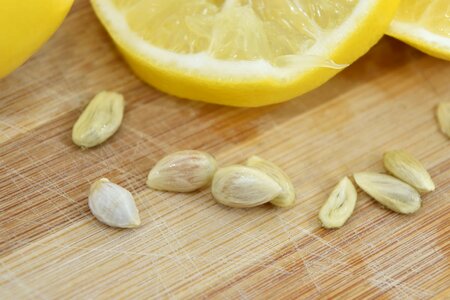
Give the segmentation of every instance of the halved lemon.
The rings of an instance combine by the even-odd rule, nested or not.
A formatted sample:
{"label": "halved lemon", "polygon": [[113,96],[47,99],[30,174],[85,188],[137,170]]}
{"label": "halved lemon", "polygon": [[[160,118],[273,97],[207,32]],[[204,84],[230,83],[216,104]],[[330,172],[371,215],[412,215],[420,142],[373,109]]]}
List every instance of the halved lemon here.
{"label": "halved lemon", "polygon": [[380,39],[394,15],[399,1],[395,0],[182,0],[90,0],[97,14],[133,70],[141,79],[167,93],[181,97],[226,105],[255,107],[284,101],[304,93],[320,85],[365,53]]}
{"label": "halved lemon", "polygon": [[72,6],[73,0],[0,0],[0,78],[4,77],[18,67],[40,48],[57,29]]}
{"label": "halved lemon", "polygon": [[446,60],[450,60],[450,0],[403,0],[396,15],[387,32],[387,34],[413,46],[422,51],[430,55]]}

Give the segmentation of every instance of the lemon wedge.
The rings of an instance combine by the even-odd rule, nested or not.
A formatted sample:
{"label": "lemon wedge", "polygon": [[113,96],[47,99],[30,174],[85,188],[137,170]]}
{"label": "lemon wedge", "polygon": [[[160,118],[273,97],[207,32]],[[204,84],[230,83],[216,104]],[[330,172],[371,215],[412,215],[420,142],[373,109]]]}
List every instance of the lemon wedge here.
{"label": "lemon wedge", "polygon": [[161,90],[180,97],[227,105],[252,107],[266,105],[284,101],[304,93],[322,84],[369,50],[383,35],[394,15],[399,1],[395,0],[182,0],[91,0],[95,12],[138,77]]}
{"label": "lemon wedge", "polygon": [[430,55],[443,59],[450,60],[450,0],[402,0],[399,9],[390,27],[387,32],[387,34],[400,40]]}
{"label": "lemon wedge", "polygon": [[40,48],[57,29],[72,6],[73,0],[0,0],[0,78],[4,77],[18,67],[24,62],[36,51]]}

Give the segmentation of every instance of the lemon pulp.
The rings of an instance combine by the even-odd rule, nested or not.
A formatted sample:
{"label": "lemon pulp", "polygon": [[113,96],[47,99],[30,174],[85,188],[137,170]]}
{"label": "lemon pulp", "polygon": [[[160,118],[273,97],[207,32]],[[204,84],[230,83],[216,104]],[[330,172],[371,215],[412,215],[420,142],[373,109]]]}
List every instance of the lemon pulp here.
{"label": "lemon pulp", "polygon": [[217,1],[195,0],[182,1],[174,0],[135,1],[121,0],[112,0],[118,9],[122,11],[131,30],[136,33],[146,41],[154,46],[178,53],[188,54],[205,53],[214,58],[221,60],[264,60],[275,65],[283,56],[294,55],[300,55],[307,52],[327,30],[332,30],[343,23],[356,5],[357,1],[312,1],[305,5],[295,5],[295,1],[275,1],[271,0],[261,1]]}

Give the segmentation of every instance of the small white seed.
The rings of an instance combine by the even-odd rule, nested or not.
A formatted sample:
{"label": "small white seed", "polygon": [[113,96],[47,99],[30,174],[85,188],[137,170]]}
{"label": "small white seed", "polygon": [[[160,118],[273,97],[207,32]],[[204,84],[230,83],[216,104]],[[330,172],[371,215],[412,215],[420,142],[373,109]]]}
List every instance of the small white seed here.
{"label": "small white seed", "polygon": [[282,191],[279,196],[269,202],[275,206],[284,207],[290,207],[295,204],[296,196],[295,190],[293,186],[292,182],[287,174],[280,168],[276,165],[269,161],[263,159],[257,156],[252,156],[247,160],[245,164],[250,167],[255,168],[263,172],[268,175],[279,184],[282,189]]}
{"label": "small white seed", "polygon": [[412,186],[422,193],[429,192],[435,190],[435,186],[429,174],[420,161],[415,158],[410,154],[405,151],[401,150],[396,150],[384,153],[384,165],[387,170],[396,177]]}
{"label": "small white seed", "polygon": [[150,188],[160,190],[174,192],[192,192],[210,184],[213,176],[217,168],[217,164],[215,158],[209,154],[205,152],[193,150],[186,150],[173,153],[166,156],[156,163],[156,164],[151,170],[148,175],[147,184]]}
{"label": "small white seed", "polygon": [[139,226],[141,222],[140,220],[139,213],[134,200],[130,192],[116,184],[112,183],[108,179],[103,178],[91,185],[89,199],[88,201],[89,207],[94,216],[101,222],[112,227],[127,228],[131,228]]}
{"label": "small white seed", "polygon": [[396,212],[406,214],[414,213],[416,211],[421,207],[421,198],[418,192],[411,186],[391,176],[383,174],[368,172],[362,172],[354,174],[355,181],[360,188],[384,206]]}
{"label": "small white seed", "polygon": [[319,218],[324,228],[338,228],[344,225],[353,212],[356,204],[357,198],[357,194],[354,186],[348,177],[344,177],[338,184],[331,193],[329,197],[322,207],[319,214]]}
{"label": "small white seed", "polygon": [[121,124],[123,117],[125,103],[122,95],[117,93],[103,91],[95,96],[87,106],[75,124],[72,131],[72,139],[75,144],[81,147],[87,148],[96,146],[102,143],[112,136],[117,131]]}
{"label": "small white seed", "polygon": [[282,191],[281,187],[269,176],[257,169],[252,168],[240,165],[231,166],[219,169],[215,174],[213,178],[212,189],[212,196],[220,203],[228,206],[241,208],[257,206],[269,202],[278,196],[279,196]]}

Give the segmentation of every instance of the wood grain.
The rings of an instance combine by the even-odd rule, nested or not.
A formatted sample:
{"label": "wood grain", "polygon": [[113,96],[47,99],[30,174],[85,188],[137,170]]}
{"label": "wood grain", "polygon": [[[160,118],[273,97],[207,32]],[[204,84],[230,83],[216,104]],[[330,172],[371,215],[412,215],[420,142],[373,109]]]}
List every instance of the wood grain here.
{"label": "wood grain", "polygon": [[[228,108],[174,98],[145,85],[133,76],[98,23],[87,0],[79,0],[58,32],[44,48],[22,67],[0,83],[0,299],[150,299],[215,299],[445,299],[450,297],[450,220],[450,142],[439,132],[434,114],[437,102],[450,99],[450,64],[425,55],[392,39],[385,38],[363,58],[319,89],[284,104],[255,109]],[[216,204],[207,189],[190,195],[153,192],[145,187],[146,173],[163,154],[188,148],[205,150],[215,154],[221,166],[241,162],[251,155],[256,154],[274,161],[292,177],[298,194],[298,203],[293,209],[278,209],[269,205],[251,209],[232,209]],[[337,181],[344,176],[363,170],[382,171],[381,156],[385,150],[404,148],[423,161],[437,185],[436,191],[423,196],[423,209],[411,216],[399,215],[383,209],[361,191],[355,212],[347,224],[339,230],[322,230],[317,217],[318,210]],[[95,93],[106,88],[125,94],[127,105],[123,127],[109,142],[94,149],[82,151],[71,143],[71,127],[84,106]],[[144,226],[134,230],[118,230],[106,227],[93,218],[87,207],[88,185],[100,177],[106,177],[132,191],[136,197]]]}

